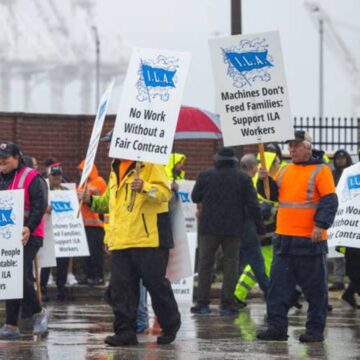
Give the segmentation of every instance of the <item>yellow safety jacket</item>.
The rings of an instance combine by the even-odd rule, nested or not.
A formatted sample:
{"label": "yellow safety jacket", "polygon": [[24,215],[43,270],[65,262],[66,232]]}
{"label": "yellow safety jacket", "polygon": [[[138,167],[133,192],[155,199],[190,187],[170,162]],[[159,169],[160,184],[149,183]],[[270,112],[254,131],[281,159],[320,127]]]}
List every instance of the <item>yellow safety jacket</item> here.
{"label": "yellow safety jacket", "polygon": [[174,171],[175,165],[186,160],[186,156],[184,154],[178,153],[172,153],[170,157],[169,163],[165,166],[165,170],[168,178],[170,180],[180,181],[184,181],[185,179],[185,171],[182,170],[180,173],[175,176]]}
{"label": "yellow safety jacket", "polygon": [[142,163],[139,176],[144,181],[142,193],[136,193],[134,206],[132,211],[128,211],[128,206],[131,199],[131,184],[135,178],[135,171],[134,167],[127,172],[122,181],[118,184],[117,176],[112,167],[106,192],[101,196],[92,196],[91,209],[96,212],[105,213],[109,212],[109,223],[106,242],[109,250],[120,250],[128,248],[151,247],[158,247],[162,245],[162,241],[167,241],[171,238],[168,218],[168,203],[171,197],[171,192],[168,184],[168,180],[163,166],[147,163]]}

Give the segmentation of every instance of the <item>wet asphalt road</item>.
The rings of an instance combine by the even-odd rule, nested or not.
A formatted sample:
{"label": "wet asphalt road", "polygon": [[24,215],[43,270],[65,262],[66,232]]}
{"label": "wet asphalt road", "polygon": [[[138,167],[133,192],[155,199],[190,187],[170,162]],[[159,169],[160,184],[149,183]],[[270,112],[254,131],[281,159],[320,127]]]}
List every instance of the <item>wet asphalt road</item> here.
{"label": "wet asphalt road", "polygon": [[[82,360],[120,360],[143,359],[150,360],[173,359],[185,360],[200,359],[339,359],[360,359],[360,313],[343,307],[338,301],[332,301],[335,310],[329,315],[325,342],[316,344],[300,344],[297,339],[304,329],[306,310],[292,311],[290,317],[289,340],[285,342],[261,342],[255,339],[255,330],[264,326],[265,305],[260,300],[253,299],[248,307],[242,310],[238,318],[220,317],[215,306],[212,314],[208,316],[191,316],[188,306],[181,306],[183,324],[174,344],[159,347],[156,343],[156,335],[139,335],[139,345],[122,348],[111,348],[104,344],[103,339],[112,332],[112,315],[108,306],[98,302],[87,303],[78,301],[72,304],[65,304],[50,303],[47,308],[52,312],[47,339],[34,339],[31,334],[31,323],[22,324],[23,337],[21,341],[0,341],[0,360]],[[0,313],[3,318],[3,309]]]}

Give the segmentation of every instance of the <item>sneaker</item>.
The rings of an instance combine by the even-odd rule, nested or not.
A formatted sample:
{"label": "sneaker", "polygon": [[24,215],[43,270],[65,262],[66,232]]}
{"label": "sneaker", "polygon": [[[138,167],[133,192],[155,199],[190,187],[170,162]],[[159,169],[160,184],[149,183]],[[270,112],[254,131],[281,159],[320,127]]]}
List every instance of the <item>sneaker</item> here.
{"label": "sneaker", "polygon": [[354,309],[357,309],[358,307],[354,294],[349,292],[345,290],[341,297],[341,302],[348,306],[349,306]]}
{"label": "sneaker", "polygon": [[128,333],[116,334],[111,336],[107,336],[104,341],[107,344],[111,346],[124,346],[137,345],[138,343],[137,339],[136,334],[129,333],[127,332]]}
{"label": "sneaker", "polygon": [[340,291],[345,289],[345,287],[344,283],[339,282],[335,282],[335,283],[327,289],[330,291]]}
{"label": "sneaker", "polygon": [[46,334],[48,331],[48,323],[50,314],[49,313],[44,307],[41,312],[33,315],[34,324],[33,329],[33,334],[35,335],[39,335]]}
{"label": "sneaker", "polygon": [[287,341],[288,337],[288,335],[284,333],[282,333],[273,329],[269,328],[269,329],[262,331],[258,332],[256,337],[258,338],[256,339],[267,341]]}
{"label": "sneaker", "polygon": [[175,340],[177,333],[180,328],[181,324],[180,320],[179,323],[172,329],[168,331],[163,331],[161,335],[158,337],[157,338],[157,344],[162,345],[166,345],[171,343]]}
{"label": "sneaker", "polygon": [[305,343],[323,342],[324,340],[324,336],[322,335],[317,335],[309,333],[305,333],[305,334],[300,335],[299,340],[300,342]]}
{"label": "sneaker", "polygon": [[21,334],[18,328],[19,327],[12,328],[14,327],[9,327],[9,326],[5,324],[0,329],[0,339],[5,340],[13,340],[21,338]]}
{"label": "sneaker", "polygon": [[75,277],[74,274],[70,273],[68,273],[67,276],[67,284],[71,286],[79,284],[78,283],[78,282]]}
{"label": "sneaker", "polygon": [[224,307],[220,308],[220,316],[238,316],[239,314],[239,310],[237,308],[233,307]]}
{"label": "sneaker", "polygon": [[198,304],[190,308],[191,313],[199,315],[206,315],[211,313],[211,311],[208,305],[200,305]]}

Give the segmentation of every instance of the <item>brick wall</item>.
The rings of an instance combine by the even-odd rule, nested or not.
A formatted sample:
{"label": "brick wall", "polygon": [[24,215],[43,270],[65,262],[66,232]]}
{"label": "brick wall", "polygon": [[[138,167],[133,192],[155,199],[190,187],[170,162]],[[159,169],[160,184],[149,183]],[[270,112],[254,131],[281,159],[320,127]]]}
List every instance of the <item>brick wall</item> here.
{"label": "brick wall", "polygon": [[[62,163],[64,171],[71,181],[79,181],[77,169],[78,164],[85,156],[93,125],[94,116],[15,113],[0,113],[0,141],[12,141],[18,144],[21,148],[24,154],[33,156],[37,159],[42,170],[44,169],[43,162],[47,157],[52,156]],[[179,140],[175,142],[175,151],[186,154],[188,158],[186,169],[187,178],[191,179],[195,179],[198,173],[212,165],[212,157],[219,145],[218,141],[210,140]],[[107,179],[109,170],[110,162],[106,145],[100,143],[96,160],[96,164],[102,176]],[[105,134],[112,128],[115,120],[115,115],[110,115],[106,117],[103,133]]]}

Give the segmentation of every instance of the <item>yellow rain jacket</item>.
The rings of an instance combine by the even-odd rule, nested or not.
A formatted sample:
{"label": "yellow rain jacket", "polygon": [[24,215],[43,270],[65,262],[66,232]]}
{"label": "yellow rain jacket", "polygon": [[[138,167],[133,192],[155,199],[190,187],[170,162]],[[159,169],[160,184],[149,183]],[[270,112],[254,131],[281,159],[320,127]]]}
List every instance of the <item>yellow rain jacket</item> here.
{"label": "yellow rain jacket", "polygon": [[152,247],[173,247],[170,224],[168,212],[168,203],[171,197],[171,192],[168,184],[168,180],[163,166],[147,163],[142,163],[139,176],[144,181],[142,193],[136,193],[134,206],[131,212],[127,208],[131,199],[131,184],[135,178],[135,161],[129,168],[122,181],[118,185],[118,176],[115,171],[114,161],[106,192],[101,196],[92,196],[91,209],[96,212],[104,213],[109,212],[109,224],[107,240],[107,245],[110,251],[115,250],[121,250],[129,248]]}

